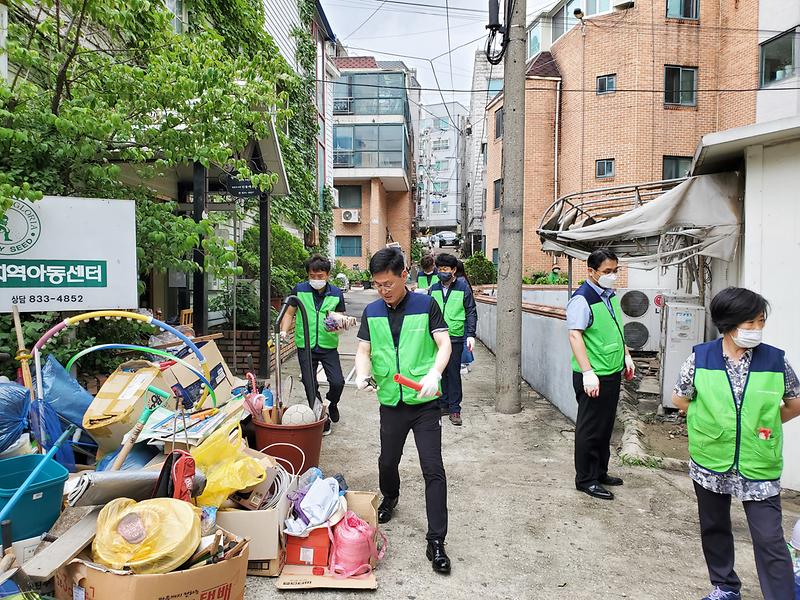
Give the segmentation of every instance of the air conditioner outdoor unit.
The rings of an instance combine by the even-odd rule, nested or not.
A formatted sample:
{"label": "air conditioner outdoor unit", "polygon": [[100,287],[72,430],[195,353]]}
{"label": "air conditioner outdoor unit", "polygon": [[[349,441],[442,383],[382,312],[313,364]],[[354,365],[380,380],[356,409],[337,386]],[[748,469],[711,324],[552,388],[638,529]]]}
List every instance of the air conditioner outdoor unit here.
{"label": "air conditioner outdoor unit", "polygon": [[617,291],[623,314],[625,342],[631,350],[658,352],[660,348],[661,326],[661,312],[663,305],[663,290],[650,288],[636,289],[622,289]]}
{"label": "air conditioner outdoor unit", "polygon": [[342,211],[342,223],[361,223],[360,214],[360,210],[347,209]]}
{"label": "air conditioner outdoor unit", "polygon": [[672,392],[678,377],[682,364],[691,353],[694,346],[704,341],[705,325],[705,307],[699,304],[699,300],[692,303],[674,302],[667,299],[663,323],[663,331],[661,349],[661,367],[660,371],[662,402],[663,407],[675,408],[672,399]]}

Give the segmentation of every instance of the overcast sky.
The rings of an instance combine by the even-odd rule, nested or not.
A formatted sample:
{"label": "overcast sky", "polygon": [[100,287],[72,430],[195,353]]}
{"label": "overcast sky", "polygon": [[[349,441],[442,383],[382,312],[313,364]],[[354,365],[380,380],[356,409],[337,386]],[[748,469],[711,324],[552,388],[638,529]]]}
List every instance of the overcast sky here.
{"label": "overcast sky", "polygon": [[[423,88],[438,88],[430,62],[406,57],[412,56],[428,59],[442,55],[433,61],[441,89],[470,89],[472,81],[472,70],[475,50],[483,46],[483,40],[467,43],[485,35],[486,29],[488,0],[450,0],[450,40],[452,48],[468,44],[452,53],[452,73],[448,54],[447,22],[444,10],[444,0],[402,0],[411,3],[441,6],[441,9],[428,6],[412,6],[387,2],[381,6],[381,0],[320,0],[336,36],[346,46],[351,56],[373,55],[380,60],[403,60],[409,67],[417,69],[417,76]],[[423,93],[423,102],[431,103],[442,101],[438,91]],[[456,98],[469,107],[469,94],[455,94]],[[445,100],[453,100],[453,93],[444,92]],[[379,6],[380,10],[364,23]]]}

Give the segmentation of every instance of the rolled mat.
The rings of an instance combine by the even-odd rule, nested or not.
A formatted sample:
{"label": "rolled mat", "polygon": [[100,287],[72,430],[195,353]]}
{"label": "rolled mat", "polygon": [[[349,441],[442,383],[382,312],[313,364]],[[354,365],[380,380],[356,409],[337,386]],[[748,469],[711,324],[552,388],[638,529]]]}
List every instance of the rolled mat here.
{"label": "rolled mat", "polygon": [[[76,479],[67,497],[67,504],[72,507],[102,505],[118,498],[128,498],[139,501],[151,498],[156,483],[159,477],[159,470],[128,470],[126,471],[96,471],[86,472]],[[195,476],[195,480],[192,491],[193,496],[201,495],[206,485],[206,478],[199,470]]]}

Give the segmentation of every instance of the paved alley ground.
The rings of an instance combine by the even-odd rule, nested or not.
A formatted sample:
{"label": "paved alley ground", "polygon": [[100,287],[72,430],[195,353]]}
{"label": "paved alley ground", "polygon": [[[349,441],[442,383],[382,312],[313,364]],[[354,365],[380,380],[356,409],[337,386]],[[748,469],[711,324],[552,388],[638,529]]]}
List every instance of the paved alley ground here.
{"label": "paved alley ground", "polygon": [[[593,599],[685,600],[699,599],[710,590],[701,551],[694,494],[688,476],[640,467],[624,467],[614,456],[612,472],[626,479],[613,502],[596,500],[576,491],[573,482],[573,425],[546,401],[526,388],[522,414],[508,416],[493,411],[494,356],[479,345],[473,370],[464,380],[463,428],[455,428],[445,419],[443,423],[444,460],[448,478],[449,528],[447,549],[454,566],[449,578],[434,574],[424,554],[426,526],[423,483],[411,435],[401,465],[402,493],[394,519],[384,527],[390,547],[377,573],[379,588],[374,594],[334,591],[286,592],[281,594],[330,599],[363,597],[397,600]],[[341,406],[342,420],[324,441],[320,466],[326,474],[343,473],[352,489],[378,491],[377,472],[378,442],[378,404],[374,395],[347,388]],[[738,554],[737,569],[744,583],[743,598],[761,598],[742,506],[734,503],[733,515]],[[273,579],[249,577],[246,600],[258,600],[278,595]],[[349,312],[360,317],[365,302],[375,296],[374,292],[349,292]],[[788,532],[799,515],[794,507],[785,506],[784,524]],[[346,332],[341,351],[355,351],[355,332]],[[286,369],[297,375],[297,359],[290,359]],[[343,360],[345,374],[352,365],[352,359]]]}

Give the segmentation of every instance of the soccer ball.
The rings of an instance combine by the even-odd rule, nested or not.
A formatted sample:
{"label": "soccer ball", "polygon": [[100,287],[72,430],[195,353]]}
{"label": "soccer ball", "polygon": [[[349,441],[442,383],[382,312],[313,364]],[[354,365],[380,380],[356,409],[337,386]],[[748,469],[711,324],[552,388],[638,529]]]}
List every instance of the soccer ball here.
{"label": "soccer ball", "polygon": [[283,425],[302,425],[314,423],[317,420],[314,412],[307,404],[296,404],[288,407],[283,413],[281,421]]}

